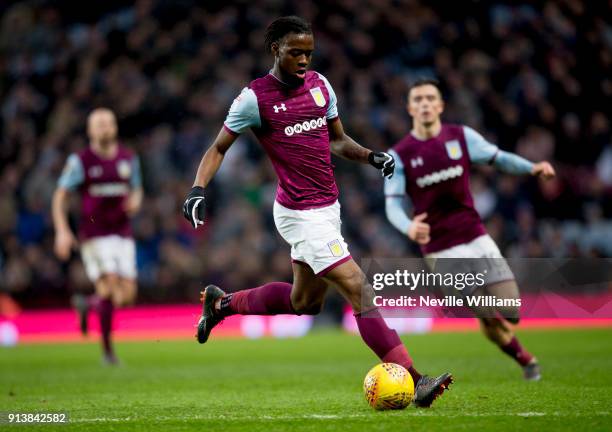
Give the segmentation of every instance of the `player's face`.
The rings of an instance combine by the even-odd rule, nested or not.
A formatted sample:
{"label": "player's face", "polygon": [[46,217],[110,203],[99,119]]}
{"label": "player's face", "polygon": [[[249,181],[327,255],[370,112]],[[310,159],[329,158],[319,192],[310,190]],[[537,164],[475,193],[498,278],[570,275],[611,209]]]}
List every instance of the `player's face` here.
{"label": "player's face", "polygon": [[103,144],[115,141],[117,137],[117,123],[114,114],[109,110],[102,109],[104,110],[97,110],[91,113],[88,120],[88,134],[91,140]]}
{"label": "player's face", "polygon": [[292,83],[299,84],[303,83],[307,69],[311,62],[312,56],[314,49],[314,39],[312,34],[303,34],[289,33],[280,41],[278,45],[273,44],[272,49],[279,67],[285,79],[292,81]]}
{"label": "player's face", "polygon": [[426,126],[429,126],[439,121],[441,113],[443,112],[444,106],[439,90],[433,85],[429,84],[424,85],[412,88],[408,96],[408,111],[411,117],[417,122]]}

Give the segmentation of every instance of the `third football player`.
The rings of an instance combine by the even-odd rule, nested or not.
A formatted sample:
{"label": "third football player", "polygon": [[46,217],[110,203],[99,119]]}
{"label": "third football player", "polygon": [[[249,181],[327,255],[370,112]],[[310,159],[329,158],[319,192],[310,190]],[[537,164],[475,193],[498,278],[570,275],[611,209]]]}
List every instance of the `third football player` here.
{"label": "third football player", "polygon": [[[408,93],[407,110],[413,121],[412,131],[390,150],[397,164],[395,177],[385,180],[386,212],[389,221],[401,232],[420,245],[427,264],[436,272],[436,260],[448,258],[462,258],[472,266],[492,265],[486,286],[475,290],[469,295],[487,295],[508,298],[518,298],[519,292],[513,274],[492,238],[488,235],[474,206],[469,186],[469,170],[471,164],[488,164],[510,174],[538,176],[547,179],[556,175],[553,167],[547,162],[533,163],[517,155],[501,150],[468,126],[443,124],[441,120],[444,104],[437,80],[420,80],[412,85]],[[540,368],[536,358],[521,345],[514,332],[514,327],[519,321],[518,307],[498,310],[482,307],[472,307],[473,312],[479,317],[484,334],[523,368],[524,377],[528,380],[540,380]],[[414,210],[414,217],[410,220],[402,205],[404,200],[410,197]]]}

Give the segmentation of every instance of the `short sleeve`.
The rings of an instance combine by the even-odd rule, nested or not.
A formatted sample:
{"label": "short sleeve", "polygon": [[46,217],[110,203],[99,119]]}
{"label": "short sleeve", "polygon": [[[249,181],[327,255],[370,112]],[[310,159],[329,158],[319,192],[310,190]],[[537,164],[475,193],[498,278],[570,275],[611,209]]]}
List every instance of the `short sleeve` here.
{"label": "short sleeve", "polygon": [[488,164],[494,161],[495,157],[499,150],[497,146],[489,142],[480,134],[471,128],[464,126],[463,128],[469,155],[470,161],[476,164]]}
{"label": "short sleeve", "polygon": [[239,95],[234,100],[230,108],[224,124],[226,130],[235,135],[241,134],[251,127],[261,127],[261,122],[256,95],[253,90],[245,87]]}
{"label": "short sleeve", "polygon": [[329,97],[329,101],[326,116],[327,119],[330,120],[337,118],[339,114],[338,115],[337,102],[337,98],[335,93],[331,85],[327,79],[323,75],[319,74],[319,77],[323,80],[328,91]]}
{"label": "short sleeve", "polygon": [[68,158],[65,165],[61,175],[58,181],[58,187],[64,188],[70,190],[76,189],[79,185],[83,183],[84,179],[84,170],[80,158],[75,154],[71,154]]}

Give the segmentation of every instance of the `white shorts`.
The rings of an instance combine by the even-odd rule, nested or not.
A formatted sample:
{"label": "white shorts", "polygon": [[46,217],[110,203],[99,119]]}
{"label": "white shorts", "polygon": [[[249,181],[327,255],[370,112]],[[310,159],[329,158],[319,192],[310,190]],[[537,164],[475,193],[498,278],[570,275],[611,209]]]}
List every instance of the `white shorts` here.
{"label": "white shorts", "polygon": [[317,276],[323,276],[333,268],[347,261],[351,258],[348,248],[341,234],[340,205],[338,201],[329,206],[315,209],[303,210],[293,210],[285,207],[275,201],[273,209],[274,220],[278,231],[285,241],[291,245],[291,256],[293,261],[307,264]]}
{"label": "white shorts", "polygon": [[472,273],[479,273],[486,270],[486,284],[488,285],[499,282],[515,279],[514,275],[493,239],[488,234],[484,234],[467,243],[457,245],[450,248],[435,252],[425,255],[425,260],[430,269],[434,269],[437,258],[463,258],[466,260],[458,266],[466,266],[470,268],[462,268],[462,271],[466,271]]}
{"label": "white shorts", "polygon": [[97,281],[100,276],[104,274],[114,274],[127,279],[135,279],[137,276],[135,246],[133,238],[122,237],[117,235],[108,235],[110,236],[94,237],[84,242],[81,247],[81,254],[88,277],[93,282]]}

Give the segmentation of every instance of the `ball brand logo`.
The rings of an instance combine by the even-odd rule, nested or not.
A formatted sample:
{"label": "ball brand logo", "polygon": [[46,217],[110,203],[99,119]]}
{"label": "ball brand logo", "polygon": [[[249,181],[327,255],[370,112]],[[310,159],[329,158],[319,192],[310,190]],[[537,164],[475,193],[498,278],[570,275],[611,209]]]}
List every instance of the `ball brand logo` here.
{"label": "ball brand logo", "polygon": [[326,117],[320,117],[320,118],[302,122],[303,123],[298,123],[292,126],[288,126],[284,129],[285,135],[289,136],[322,127],[323,125],[327,124]]}
{"label": "ball brand logo", "polygon": [[464,171],[462,165],[457,165],[452,167],[442,170],[417,178],[416,182],[419,187],[422,188],[461,176]]}

